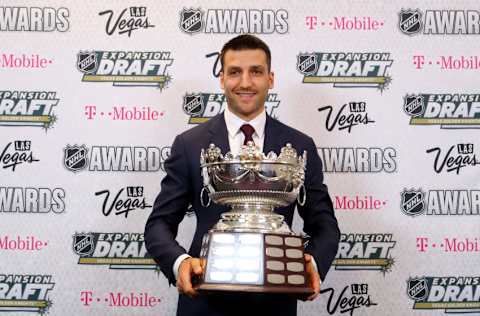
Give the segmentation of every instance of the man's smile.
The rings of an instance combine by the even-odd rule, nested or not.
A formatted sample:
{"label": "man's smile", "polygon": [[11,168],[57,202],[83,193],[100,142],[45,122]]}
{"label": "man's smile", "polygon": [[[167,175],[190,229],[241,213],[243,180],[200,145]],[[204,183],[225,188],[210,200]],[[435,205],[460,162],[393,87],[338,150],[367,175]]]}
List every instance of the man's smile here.
{"label": "man's smile", "polygon": [[245,92],[236,92],[236,95],[240,97],[241,100],[249,100],[253,98],[256,94],[256,92],[247,91],[249,92],[243,91]]}

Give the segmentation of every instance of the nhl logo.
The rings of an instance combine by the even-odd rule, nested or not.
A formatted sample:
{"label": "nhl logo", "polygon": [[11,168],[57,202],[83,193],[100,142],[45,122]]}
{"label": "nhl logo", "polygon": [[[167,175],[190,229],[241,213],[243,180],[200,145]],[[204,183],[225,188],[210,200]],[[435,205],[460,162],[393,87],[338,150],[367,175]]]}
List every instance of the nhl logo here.
{"label": "nhl logo", "polygon": [[420,95],[416,96],[414,95],[410,96],[407,95],[404,99],[404,109],[405,113],[411,116],[416,117],[421,116],[425,110],[423,96]]}
{"label": "nhl logo", "polygon": [[77,54],[77,69],[82,72],[88,74],[94,73],[97,68],[97,60],[95,52],[81,52]]}
{"label": "nhl logo", "polygon": [[420,190],[404,190],[401,194],[401,208],[404,213],[411,216],[421,215],[425,210],[424,193]]}
{"label": "nhl logo", "polygon": [[317,54],[313,53],[311,54],[299,54],[297,57],[297,70],[301,73],[305,75],[308,75],[316,73],[318,66]]}
{"label": "nhl logo", "polygon": [[425,278],[412,278],[414,279],[409,279],[407,283],[407,293],[410,298],[416,301],[420,301],[425,299],[427,297],[428,293],[428,288],[427,283]]}
{"label": "nhl logo", "polygon": [[89,233],[82,233],[78,234],[74,234],[73,239],[73,249],[76,254],[83,257],[92,255],[94,248],[93,235]]}
{"label": "nhl logo", "polygon": [[203,12],[199,9],[183,9],[180,14],[180,26],[181,30],[187,33],[192,34],[201,31],[203,27]]}
{"label": "nhl logo", "polygon": [[193,116],[198,116],[202,114],[204,109],[204,103],[201,94],[193,94],[191,95],[185,95],[184,98],[183,109],[186,114]]}
{"label": "nhl logo", "polygon": [[414,10],[402,10],[399,14],[399,24],[400,30],[404,33],[408,35],[412,35],[421,31],[422,27],[421,15],[420,11],[418,9]]}
{"label": "nhl logo", "polygon": [[87,164],[87,154],[88,150],[85,145],[80,146],[76,145],[72,146],[67,145],[64,149],[64,164],[67,169],[71,171],[78,171],[85,168]]}

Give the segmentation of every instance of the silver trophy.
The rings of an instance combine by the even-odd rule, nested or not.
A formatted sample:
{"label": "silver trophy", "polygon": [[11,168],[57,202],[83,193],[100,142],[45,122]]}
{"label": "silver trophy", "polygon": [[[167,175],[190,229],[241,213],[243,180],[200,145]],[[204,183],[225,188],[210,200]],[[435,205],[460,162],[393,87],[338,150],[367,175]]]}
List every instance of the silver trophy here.
{"label": "silver trophy", "polygon": [[296,200],[303,206],[306,198],[304,183],[306,160],[306,151],[302,156],[298,156],[296,150],[289,144],[282,148],[279,154],[271,152],[266,155],[252,142],[247,142],[236,157],[230,153],[222,154],[220,149],[213,144],[201,152],[200,160],[204,186],[200,195],[203,206],[207,206],[212,202],[230,206],[231,210],[222,214],[219,221],[203,238],[200,257],[204,272],[195,286],[199,291],[226,291],[288,293],[301,296],[313,293],[307,282],[302,237],[296,235],[284,221],[284,217],[274,212],[275,208],[289,205]]}

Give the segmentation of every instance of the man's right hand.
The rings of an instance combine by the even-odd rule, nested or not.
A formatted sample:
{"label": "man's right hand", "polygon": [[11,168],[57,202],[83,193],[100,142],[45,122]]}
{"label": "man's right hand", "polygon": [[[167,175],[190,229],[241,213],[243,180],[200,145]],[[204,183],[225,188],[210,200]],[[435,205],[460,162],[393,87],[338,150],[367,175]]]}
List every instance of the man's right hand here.
{"label": "man's right hand", "polygon": [[179,267],[177,280],[176,285],[179,293],[189,295],[187,296],[194,297],[199,293],[193,289],[192,282],[192,276],[196,275],[200,275],[203,273],[203,269],[200,263],[200,259],[191,257],[189,257],[182,261]]}

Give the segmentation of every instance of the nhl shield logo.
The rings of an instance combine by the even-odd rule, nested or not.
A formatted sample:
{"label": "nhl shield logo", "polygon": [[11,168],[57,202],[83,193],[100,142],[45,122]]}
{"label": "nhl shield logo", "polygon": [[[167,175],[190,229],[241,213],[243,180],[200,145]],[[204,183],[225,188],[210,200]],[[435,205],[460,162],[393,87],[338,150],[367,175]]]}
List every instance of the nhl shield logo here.
{"label": "nhl shield logo", "polygon": [[191,94],[193,95],[188,95],[184,96],[184,98],[183,109],[186,114],[193,116],[198,116],[202,114],[204,109],[204,103],[201,94]]}
{"label": "nhl shield logo", "polygon": [[180,14],[180,27],[184,32],[192,34],[201,31],[203,27],[203,12],[199,9],[183,9]]}
{"label": "nhl shield logo", "polygon": [[71,171],[79,171],[85,168],[87,164],[87,154],[88,150],[85,145],[80,146],[76,145],[72,146],[67,145],[64,149],[64,164],[67,169]]}
{"label": "nhl shield logo", "polygon": [[405,113],[411,116],[416,117],[421,116],[424,112],[425,109],[423,96],[420,95],[416,96],[415,95],[409,96],[407,95],[404,99],[404,109]]}
{"label": "nhl shield logo", "polygon": [[404,190],[401,194],[401,208],[404,213],[411,216],[421,215],[425,210],[424,193],[420,190]]}
{"label": "nhl shield logo", "polygon": [[428,295],[428,288],[427,283],[425,278],[412,278],[414,279],[409,279],[407,283],[407,293],[410,298],[416,301],[421,301],[425,299]]}
{"label": "nhl shield logo", "polygon": [[97,60],[96,53],[94,52],[81,52],[77,54],[77,69],[82,72],[88,74],[94,73],[97,68]]}
{"label": "nhl shield logo", "polygon": [[421,31],[422,28],[421,13],[418,9],[414,10],[402,10],[399,14],[399,24],[400,30],[404,33],[408,35],[412,35],[417,33]]}
{"label": "nhl shield logo", "polygon": [[94,246],[93,235],[88,233],[81,233],[79,234],[74,234],[73,239],[73,248],[74,252],[80,256],[91,256],[94,250]]}
{"label": "nhl shield logo", "polygon": [[310,54],[299,54],[297,57],[297,70],[301,73],[305,75],[310,75],[316,73],[318,66],[318,62],[317,55],[314,53]]}

